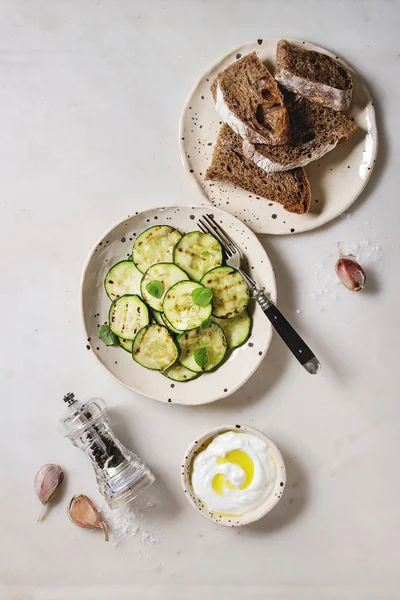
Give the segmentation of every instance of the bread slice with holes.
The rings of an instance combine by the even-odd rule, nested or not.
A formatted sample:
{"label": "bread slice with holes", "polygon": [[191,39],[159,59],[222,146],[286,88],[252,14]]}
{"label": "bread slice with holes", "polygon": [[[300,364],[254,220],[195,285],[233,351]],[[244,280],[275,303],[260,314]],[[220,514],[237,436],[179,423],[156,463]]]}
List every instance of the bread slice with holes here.
{"label": "bread slice with holes", "polygon": [[315,51],[311,51],[296,47],[285,40],[280,40],[277,45],[275,78],[282,85],[288,89],[309,99],[314,102],[337,111],[344,111],[348,109],[352,100],[353,84],[351,73],[338,62],[329,56]]}
{"label": "bread slice with holes", "polygon": [[268,200],[282,204],[287,211],[299,214],[307,213],[310,207],[311,195],[310,186],[304,169],[300,168],[288,171],[268,174],[244,156],[242,146],[243,139],[224,123],[220,130],[214,150],[211,164],[206,173],[205,179],[209,181],[215,181],[227,183],[242,188],[250,193]]}
{"label": "bread slice with holes", "polygon": [[243,141],[243,152],[246,157],[252,160],[258,166],[268,173],[288,170],[306,165],[313,161],[318,159],[335,148],[339,144],[348,142],[357,128],[356,124],[341,113],[320,105],[298,96],[296,100],[290,104],[289,115],[292,133],[292,143],[279,146],[252,144],[247,141]]}
{"label": "bread slice with holes", "polygon": [[237,61],[218,74],[211,87],[216,109],[222,120],[230,126],[241,137],[253,143],[264,143],[274,145],[282,144],[288,141],[290,132],[289,125],[289,119],[282,95],[274,78],[260,60],[254,51]]}

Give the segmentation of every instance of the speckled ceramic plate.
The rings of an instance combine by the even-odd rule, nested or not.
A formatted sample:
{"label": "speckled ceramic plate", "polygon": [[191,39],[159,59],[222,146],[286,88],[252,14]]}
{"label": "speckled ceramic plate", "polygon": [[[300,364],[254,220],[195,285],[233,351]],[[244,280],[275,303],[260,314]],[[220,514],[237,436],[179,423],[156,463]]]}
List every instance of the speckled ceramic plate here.
{"label": "speckled ceramic plate", "polygon": [[[274,71],[276,45],[280,38],[267,38],[246,43],[227,54],[208,69],[197,82],[182,112],[180,124],[180,146],[184,167],[202,194],[205,202],[209,202],[230,212],[244,222],[256,233],[285,234],[312,230],[328,222],[347,210],[359,195],[367,183],[374,165],[377,149],[377,133],[374,107],[367,89],[359,76],[345,62],[341,61],[353,74],[354,87],[353,100],[348,115],[355,119],[360,128],[349,143],[338,147],[319,160],[307,165],[306,170],[312,188],[312,200],[310,212],[305,215],[296,215],[285,211],[281,205],[269,202],[230,185],[204,181],[205,172],[210,164],[214,145],[221,122],[215,110],[210,90],[210,85],[217,73],[242,56],[255,51],[263,62]],[[305,41],[289,39],[291,43],[306,49],[315,50],[339,58],[326,50]]]}
{"label": "speckled ceramic plate", "polygon": [[164,402],[194,405],[212,402],[228,395],[240,388],[259,366],[269,347],[272,334],[270,323],[258,306],[252,300],[249,306],[253,319],[252,333],[246,344],[230,353],[224,364],[214,372],[204,374],[197,379],[183,383],[173,382],[157,372],[148,370],[133,361],[130,354],[119,347],[107,347],[98,339],[98,331],[101,324],[107,322],[110,302],[105,292],[103,283],[106,273],[113,264],[130,256],[135,238],[139,233],[154,224],[170,224],[183,233],[197,229],[196,222],[201,215],[211,213],[242,249],[249,266],[252,277],[276,300],[276,284],[273,269],[266,253],[255,235],[242,223],[231,215],[219,209],[202,206],[173,206],[147,210],[128,217],[109,231],[98,241],[88,257],[82,276],[82,307],[87,349],[92,352],[109,373],[124,386],[145,396]]}

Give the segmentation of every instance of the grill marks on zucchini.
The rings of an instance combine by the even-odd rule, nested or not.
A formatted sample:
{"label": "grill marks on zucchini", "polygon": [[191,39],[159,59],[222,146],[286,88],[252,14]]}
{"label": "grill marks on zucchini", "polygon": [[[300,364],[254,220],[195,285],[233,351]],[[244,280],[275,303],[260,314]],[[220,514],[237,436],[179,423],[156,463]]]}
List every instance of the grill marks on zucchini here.
{"label": "grill marks on zucchini", "polygon": [[128,340],[120,338],[119,339],[119,343],[122,348],[126,351],[130,353],[132,352],[133,340]]}
{"label": "grill marks on zucchini", "polygon": [[139,364],[149,369],[162,371],[171,367],[177,361],[179,354],[179,348],[176,343],[171,334],[166,327],[156,324],[149,325],[141,330],[134,339],[132,350],[132,358]]}
{"label": "grill marks on zucchini", "polygon": [[[197,372],[210,371],[223,361],[227,348],[227,341],[224,333],[221,327],[216,323],[212,322],[207,328],[198,328],[187,332],[179,338],[178,343],[180,347],[180,352],[179,362],[184,366],[192,371]],[[199,366],[195,359],[195,351],[203,348],[205,348],[207,355],[207,361],[203,367]]]}
{"label": "grill marks on zucchini", "polygon": [[213,291],[212,310],[213,316],[226,319],[232,318],[239,314],[247,307],[250,297],[248,286],[240,273],[232,267],[226,266],[222,266],[213,269],[204,276],[200,283]]}
{"label": "grill marks on zucchini", "polygon": [[202,288],[201,284],[191,281],[182,281],[171,287],[164,297],[163,307],[164,315],[173,328],[179,331],[184,331],[194,329],[200,326],[204,321],[210,317],[212,309],[212,304],[210,303],[204,306],[200,306],[194,303],[192,296],[193,289]]}
{"label": "grill marks on zucchini", "polygon": [[[163,308],[163,299],[168,290],[175,284],[181,281],[189,279],[188,275],[181,269],[173,263],[158,263],[150,267],[143,276],[141,283],[141,295],[150,307],[159,312],[162,312]],[[163,292],[159,298],[154,297],[147,289],[148,284],[153,281],[159,281],[162,286]]]}
{"label": "grill marks on zucchini", "polygon": [[244,344],[250,336],[252,320],[246,309],[239,315],[230,319],[219,319],[215,317],[212,317],[212,321],[218,323],[223,330],[226,336],[228,349],[234,349]]}
{"label": "grill marks on zucchini", "polygon": [[134,361],[146,368],[159,371],[172,381],[181,382],[191,381],[207,371],[211,371],[223,362],[227,349],[232,350],[245,343],[250,334],[252,321],[246,309],[250,295],[246,284],[240,273],[231,267],[222,266],[223,258],[221,246],[213,236],[195,230],[183,236],[175,228],[164,225],[157,225],[142,232],[137,238],[130,259],[121,261],[109,270],[104,281],[105,290],[112,302],[109,313],[109,331],[118,336],[119,345],[132,356]]}
{"label": "grill marks on zucchini", "polygon": [[173,262],[173,249],[182,236],[177,230],[169,226],[163,225],[158,225],[149,228],[140,234],[137,238],[133,247],[132,258],[138,269],[144,274],[152,265],[158,263],[169,263]]}
{"label": "grill marks on zucchini", "polygon": [[147,306],[139,296],[135,295],[125,295],[113,302],[110,308],[109,317],[109,325],[111,330],[120,338],[128,340],[133,340],[138,332],[149,323],[149,314]]}
{"label": "grill marks on zucchini", "polygon": [[124,295],[140,294],[140,285],[142,277],[142,273],[137,268],[135,264],[130,260],[124,260],[114,265],[108,272],[104,280],[104,284],[106,292],[111,301],[113,301]]}
{"label": "grill marks on zucchini", "polygon": [[199,231],[193,231],[183,236],[174,249],[174,262],[186,272],[193,281],[200,281],[203,275],[215,267],[222,265],[223,259],[222,249],[220,244],[212,235],[203,233]]}

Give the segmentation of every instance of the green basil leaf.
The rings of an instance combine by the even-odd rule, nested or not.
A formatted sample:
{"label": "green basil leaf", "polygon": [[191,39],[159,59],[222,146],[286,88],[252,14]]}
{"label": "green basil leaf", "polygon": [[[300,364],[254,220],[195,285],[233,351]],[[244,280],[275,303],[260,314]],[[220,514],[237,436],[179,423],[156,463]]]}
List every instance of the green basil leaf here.
{"label": "green basil leaf", "polygon": [[208,360],[208,355],[206,347],[202,347],[197,349],[194,352],[194,359],[198,366],[202,368],[205,366]]}
{"label": "green basil leaf", "polygon": [[183,332],[179,334],[177,334],[176,338],[178,342],[185,334],[185,332]]}
{"label": "green basil leaf", "polygon": [[163,284],[158,280],[153,280],[146,284],[146,289],[149,294],[156,298],[160,298],[163,294]]}
{"label": "green basil leaf", "polygon": [[118,338],[111,330],[108,324],[103,324],[99,329],[99,337],[100,339],[105,345],[109,346],[118,344]]}
{"label": "green basil leaf", "polygon": [[211,319],[207,319],[203,321],[200,327],[201,329],[205,329],[208,328],[211,323]]}
{"label": "green basil leaf", "polygon": [[209,289],[204,287],[198,287],[200,288],[195,288],[192,292],[191,296],[194,303],[199,306],[205,306],[211,302],[213,296],[213,292]]}

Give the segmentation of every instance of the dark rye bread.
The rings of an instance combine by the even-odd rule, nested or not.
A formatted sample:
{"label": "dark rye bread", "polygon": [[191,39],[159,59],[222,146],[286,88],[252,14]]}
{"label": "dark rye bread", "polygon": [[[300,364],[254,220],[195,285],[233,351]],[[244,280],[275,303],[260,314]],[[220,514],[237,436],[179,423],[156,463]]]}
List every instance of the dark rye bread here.
{"label": "dark rye bread", "polygon": [[289,109],[289,117],[291,125],[292,139],[290,144],[275,147],[267,145],[251,144],[243,140],[243,152],[246,157],[252,160],[261,168],[268,172],[282,171],[298,167],[302,167],[313,161],[318,159],[333,149],[339,144],[346,143],[357,129],[356,124],[341,113],[307,100],[298,96],[296,100],[291,102]]}
{"label": "dark rye bread", "polygon": [[353,86],[351,73],[335,60],[324,54],[295,47],[285,40],[280,40],[277,45],[275,78],[282,85],[288,89],[307,98],[312,101],[338,111],[343,111],[349,108],[352,96]]}
{"label": "dark rye bread", "polygon": [[257,196],[282,204],[287,211],[294,213],[303,214],[308,212],[310,206],[311,196],[310,186],[303,168],[283,172],[268,174],[243,155],[242,148],[242,138],[230,129],[229,125],[223,124],[220,130],[218,138],[215,146],[211,164],[206,173],[205,179],[209,181],[217,181],[235,185]]}
{"label": "dark rye bread", "polygon": [[289,121],[282,95],[272,75],[254,52],[237,61],[218,74],[211,87],[218,114],[233,130],[243,138],[255,143],[282,144],[289,140]]}

